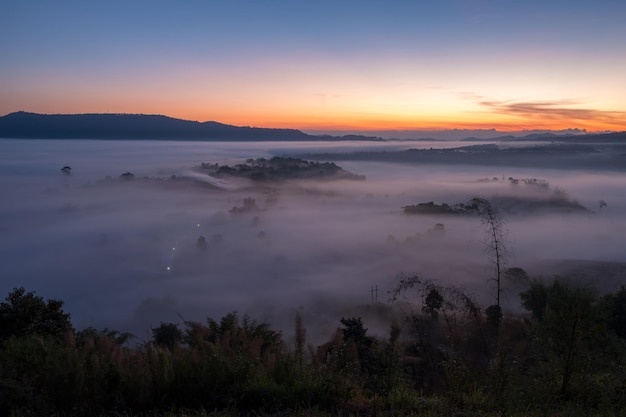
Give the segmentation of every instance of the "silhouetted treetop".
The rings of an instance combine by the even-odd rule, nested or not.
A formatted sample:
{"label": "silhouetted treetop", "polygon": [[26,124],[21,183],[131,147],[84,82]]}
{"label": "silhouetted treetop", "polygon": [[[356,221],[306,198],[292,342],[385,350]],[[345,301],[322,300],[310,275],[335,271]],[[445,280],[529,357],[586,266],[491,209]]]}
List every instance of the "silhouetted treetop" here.
{"label": "silhouetted treetop", "polygon": [[65,313],[62,309],[64,302],[56,299],[45,300],[41,297],[20,287],[13,290],[6,298],[5,302],[0,303],[0,341],[16,336],[39,335],[63,338],[67,332],[72,331],[72,327],[69,314]]}

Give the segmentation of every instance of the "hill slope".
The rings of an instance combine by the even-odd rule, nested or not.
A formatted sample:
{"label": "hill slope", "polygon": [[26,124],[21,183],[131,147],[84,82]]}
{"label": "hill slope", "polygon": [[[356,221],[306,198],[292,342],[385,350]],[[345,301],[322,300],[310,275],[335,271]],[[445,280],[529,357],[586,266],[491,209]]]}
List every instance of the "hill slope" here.
{"label": "hill slope", "polygon": [[[120,139],[161,140],[208,140],[251,141],[321,140],[321,137],[310,135],[295,129],[277,129],[234,126],[211,121],[207,122],[190,121],[158,115],[122,114],[102,114],[48,115],[24,112],[17,112],[0,117],[0,138],[54,139]],[[326,136],[322,140],[335,140],[343,138]],[[372,140],[376,138],[362,136],[359,140]]]}

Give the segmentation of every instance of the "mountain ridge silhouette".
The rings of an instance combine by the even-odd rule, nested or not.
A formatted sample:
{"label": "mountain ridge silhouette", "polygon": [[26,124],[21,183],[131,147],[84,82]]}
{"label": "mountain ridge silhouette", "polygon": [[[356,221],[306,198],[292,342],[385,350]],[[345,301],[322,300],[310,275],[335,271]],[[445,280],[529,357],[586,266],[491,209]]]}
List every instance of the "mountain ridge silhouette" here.
{"label": "mountain ridge silhouette", "polygon": [[378,137],[353,135],[344,136],[311,135],[296,129],[251,127],[247,126],[235,126],[212,121],[200,122],[174,118],[169,116],[149,114],[93,113],[77,114],[43,114],[20,111],[0,117],[0,137],[19,139],[92,139],[115,140],[180,140],[203,141],[298,141],[325,140],[382,140]]}

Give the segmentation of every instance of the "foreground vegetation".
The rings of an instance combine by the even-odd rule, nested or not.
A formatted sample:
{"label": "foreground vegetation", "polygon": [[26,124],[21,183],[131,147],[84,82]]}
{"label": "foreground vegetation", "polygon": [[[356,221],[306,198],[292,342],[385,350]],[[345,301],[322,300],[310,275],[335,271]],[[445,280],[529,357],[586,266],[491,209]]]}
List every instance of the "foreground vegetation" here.
{"label": "foreground vegetation", "polygon": [[530,280],[519,298],[527,316],[506,316],[492,306],[485,310],[458,288],[444,287],[412,275],[403,279],[392,294],[394,304],[377,306],[381,310],[403,311],[404,320],[390,325],[388,338],[371,337],[359,317],[340,318],[335,336],[320,347],[308,345],[301,317],[295,316],[295,340],[289,347],[279,332],[234,313],[204,322],[164,323],[153,330],[153,340],[143,344],[130,344],[131,336],[112,330],[74,330],[60,300],[46,300],[22,288],[14,289],[0,305],[0,415],[209,415],[398,415],[432,416],[451,415],[609,415],[623,415],[626,408],[626,289],[602,296],[559,280],[549,281]]}

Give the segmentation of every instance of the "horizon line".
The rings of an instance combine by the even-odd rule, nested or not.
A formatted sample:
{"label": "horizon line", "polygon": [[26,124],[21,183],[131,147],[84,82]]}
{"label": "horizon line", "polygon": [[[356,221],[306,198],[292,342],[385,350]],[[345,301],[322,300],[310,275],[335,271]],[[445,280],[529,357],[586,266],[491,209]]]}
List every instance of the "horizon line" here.
{"label": "horizon line", "polygon": [[[195,120],[191,118],[185,118],[173,116],[161,113],[153,113],[103,112],[67,113],[42,113],[24,110],[17,110],[6,114],[0,117],[1,118],[20,113],[30,114],[44,116],[84,116],[88,115],[117,116],[147,116],[162,117],[177,120],[195,123],[217,123],[237,127],[250,128],[271,129],[297,130],[304,133],[311,132],[318,132],[313,134],[332,134],[329,132],[354,132],[351,134],[382,133],[390,134],[393,133],[401,133],[460,132],[505,133],[503,134],[524,133],[538,133],[559,132],[563,134],[571,133],[578,134],[605,134],[626,132],[626,130],[590,130],[586,128],[572,127],[556,129],[542,128],[539,127],[533,128],[524,127],[507,129],[500,129],[497,127],[461,127],[451,126],[447,128],[443,127],[397,127],[387,128],[383,127],[377,128],[353,127],[348,127],[344,126],[340,127],[333,126],[324,128],[316,127],[307,128],[305,127],[256,126],[258,125],[235,124],[227,123],[212,119],[202,120]],[[450,122],[453,126],[456,122]]]}

